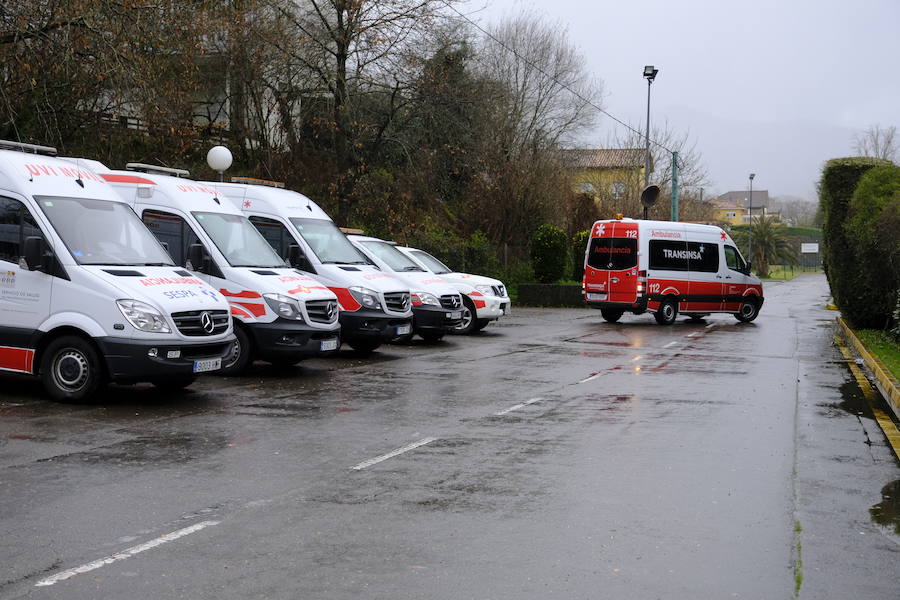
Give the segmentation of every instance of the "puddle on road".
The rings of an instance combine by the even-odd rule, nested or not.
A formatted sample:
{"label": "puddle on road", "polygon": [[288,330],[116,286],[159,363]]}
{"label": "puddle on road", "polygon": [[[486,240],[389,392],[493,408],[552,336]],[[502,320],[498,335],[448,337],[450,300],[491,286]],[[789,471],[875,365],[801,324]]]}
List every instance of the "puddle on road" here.
{"label": "puddle on road", "polygon": [[900,479],[888,484],[882,488],[882,502],[873,506],[869,509],[872,521],[890,531],[894,534],[900,536]]}

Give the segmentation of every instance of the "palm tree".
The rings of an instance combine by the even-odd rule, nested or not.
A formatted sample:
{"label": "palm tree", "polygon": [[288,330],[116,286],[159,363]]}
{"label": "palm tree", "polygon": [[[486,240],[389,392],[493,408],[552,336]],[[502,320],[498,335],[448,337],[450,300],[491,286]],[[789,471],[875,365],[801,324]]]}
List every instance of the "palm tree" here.
{"label": "palm tree", "polygon": [[[784,225],[773,216],[761,216],[753,219],[749,232],[752,237],[752,255],[750,259],[757,274],[761,277],[768,277],[769,265],[773,263],[795,265],[799,263],[797,250],[786,233]],[[743,254],[748,255],[748,232],[733,232]]]}

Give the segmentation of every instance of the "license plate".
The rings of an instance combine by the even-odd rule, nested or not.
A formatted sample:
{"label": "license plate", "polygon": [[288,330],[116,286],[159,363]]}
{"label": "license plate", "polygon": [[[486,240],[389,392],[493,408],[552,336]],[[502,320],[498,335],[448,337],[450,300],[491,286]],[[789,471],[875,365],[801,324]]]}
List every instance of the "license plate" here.
{"label": "license plate", "polygon": [[410,324],[405,324],[407,325],[402,325],[397,327],[397,335],[404,335],[409,334],[412,330],[412,328]]}
{"label": "license plate", "polygon": [[321,343],[321,351],[327,351],[336,350],[338,347],[338,341],[335,337],[335,339],[323,340]]}
{"label": "license plate", "polygon": [[587,293],[587,299],[593,301],[601,301],[606,300],[608,294],[604,293]]}
{"label": "license plate", "polygon": [[454,311],[456,312],[451,312],[447,313],[447,318],[452,319],[461,319],[462,315],[461,311]]}
{"label": "license plate", "polygon": [[194,361],[193,368],[193,373],[198,373],[219,370],[221,367],[221,358],[216,358],[214,359],[198,360]]}

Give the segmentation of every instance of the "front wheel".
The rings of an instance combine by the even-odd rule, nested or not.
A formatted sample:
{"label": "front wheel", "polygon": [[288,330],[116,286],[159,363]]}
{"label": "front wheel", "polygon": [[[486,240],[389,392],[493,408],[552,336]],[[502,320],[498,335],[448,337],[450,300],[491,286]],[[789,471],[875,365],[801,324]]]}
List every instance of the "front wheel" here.
{"label": "front wheel", "polygon": [[609,309],[603,308],[601,310],[601,314],[604,320],[611,323],[614,323],[618,321],[624,313],[624,311],[620,309]]}
{"label": "front wheel", "polygon": [[661,325],[672,325],[676,320],[678,313],[677,302],[673,299],[665,299],[662,303],[654,315],[657,323]]}
{"label": "front wheel", "polygon": [[752,322],[759,314],[759,307],[756,301],[752,298],[748,298],[743,301],[740,307],[739,312],[734,315],[738,321],[746,323]]}
{"label": "front wheel", "polygon": [[81,337],[73,336],[63,336],[51,342],[44,352],[41,362],[41,376],[44,387],[53,399],[64,402],[80,402],[92,396],[107,380],[100,356],[91,343]]}
{"label": "front wheel", "polygon": [[249,336],[242,326],[235,324],[234,331],[236,339],[233,345],[231,352],[223,359],[220,374],[228,376],[234,376],[239,375],[246,370],[252,361],[252,354],[253,352],[252,343]]}
{"label": "front wheel", "polygon": [[484,329],[491,321],[490,319],[476,319],[473,329],[473,331],[480,331]]}
{"label": "front wheel", "polygon": [[463,304],[461,308],[461,316],[462,316],[460,324],[452,329],[450,333],[454,334],[465,335],[477,330],[476,327],[478,320],[476,316],[476,309],[473,302],[467,296],[463,295]]}

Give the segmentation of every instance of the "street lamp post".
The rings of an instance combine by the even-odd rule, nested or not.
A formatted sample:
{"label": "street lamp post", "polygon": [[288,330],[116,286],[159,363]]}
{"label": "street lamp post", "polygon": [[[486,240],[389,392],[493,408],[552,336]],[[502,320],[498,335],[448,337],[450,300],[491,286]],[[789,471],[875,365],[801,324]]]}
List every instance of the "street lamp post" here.
{"label": "street lamp post", "polygon": [[[651,85],[657,75],[659,70],[650,64],[644,67],[643,76],[648,80],[647,108],[646,133],[645,140],[645,161],[644,184],[645,189],[649,186],[650,166],[650,144],[649,140],[650,122],[650,91]],[[643,210],[643,218],[648,220],[648,208],[646,205]]]}
{"label": "street lamp post", "polygon": [[755,173],[749,173],[749,202],[748,206],[749,216],[749,224],[748,247],[748,261],[752,262],[752,211],[753,205],[752,190],[753,180],[755,177]]}

